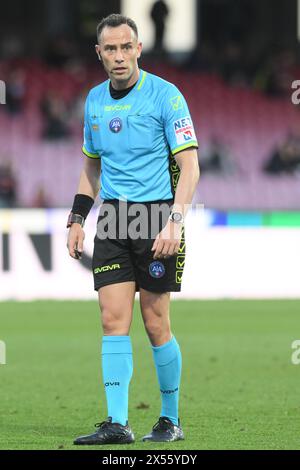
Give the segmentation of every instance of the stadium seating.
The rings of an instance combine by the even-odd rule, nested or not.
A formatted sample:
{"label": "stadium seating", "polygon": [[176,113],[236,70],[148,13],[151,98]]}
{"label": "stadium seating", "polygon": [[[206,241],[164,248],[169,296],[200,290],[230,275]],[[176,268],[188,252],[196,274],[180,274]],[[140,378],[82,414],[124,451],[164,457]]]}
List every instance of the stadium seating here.
{"label": "stadium seating", "polygon": [[[200,144],[199,154],[201,163],[201,148],[205,148],[212,137],[216,136],[228,146],[234,159],[237,170],[233,175],[221,176],[210,174],[203,174],[195,202],[203,202],[207,207],[238,210],[243,209],[255,210],[272,209],[300,209],[300,191],[299,176],[270,176],[263,174],[262,167],[272,151],[299,122],[299,112],[289,99],[269,99],[257,91],[229,86],[216,76],[185,71],[168,65],[156,65],[149,70],[175,83],[187,98],[193,118]],[[30,60],[18,64],[26,73],[26,95],[23,113],[12,117],[6,111],[4,106],[0,106],[0,135],[1,141],[0,162],[12,161],[18,183],[18,198],[21,206],[30,206],[39,187],[43,187],[52,206],[69,206],[76,190],[79,172],[81,166],[82,124],[79,119],[72,118],[71,105],[80,94],[94,84],[106,78],[103,71],[97,68],[87,73],[52,69],[37,61]],[[72,138],[67,141],[44,142],[41,137],[43,126],[43,117],[40,110],[41,100],[48,90],[54,91],[65,103],[70,112],[70,126],[72,130]],[[5,73],[8,64],[0,64],[0,70]]]}

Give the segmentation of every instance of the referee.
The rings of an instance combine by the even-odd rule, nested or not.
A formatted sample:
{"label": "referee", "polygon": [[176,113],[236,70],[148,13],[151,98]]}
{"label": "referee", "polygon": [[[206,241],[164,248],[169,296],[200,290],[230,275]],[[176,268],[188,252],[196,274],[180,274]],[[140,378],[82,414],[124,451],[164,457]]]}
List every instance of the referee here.
{"label": "referee", "polygon": [[[143,437],[143,441],[167,442],[184,439],[178,413],[181,367],[181,355],[180,348],[171,330],[169,314],[170,304],[170,292],[180,291],[185,256],[184,223],[187,207],[191,203],[199,177],[197,150],[198,145],[188,107],[180,91],[172,84],[139,68],[138,63],[142,49],[136,24],[130,18],[117,14],[112,14],[101,21],[97,28],[96,53],[110,79],[91,89],[86,101],[83,151],[85,158],[78,189],[68,221],[68,248],[70,256],[75,259],[80,258],[83,251],[84,223],[99,191],[103,202],[100,211],[97,233],[94,244],[93,264],[94,286],[98,293],[103,331],[102,348],[102,370],[107,402],[107,421],[97,424],[94,434],[78,437],[73,443],[77,445],[126,444],[134,442],[134,435],[128,424],[128,392],[133,369],[131,340],[129,336],[136,290],[140,292],[140,306],[144,323],[152,348],[162,402],[161,413],[151,432]],[[146,236],[136,237],[128,227],[133,223],[136,204],[144,215],[141,225],[149,229]],[[116,230],[102,230],[101,225],[109,219],[109,225],[116,225]],[[161,213],[155,226],[154,209]],[[121,215],[127,207],[126,216]]]}

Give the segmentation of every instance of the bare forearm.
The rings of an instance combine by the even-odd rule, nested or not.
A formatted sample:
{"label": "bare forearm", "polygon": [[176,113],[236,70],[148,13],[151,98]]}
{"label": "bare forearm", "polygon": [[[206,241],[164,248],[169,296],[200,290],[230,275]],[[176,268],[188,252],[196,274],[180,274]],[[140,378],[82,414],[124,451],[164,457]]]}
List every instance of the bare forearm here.
{"label": "bare forearm", "polygon": [[[179,166],[181,171],[176,191],[173,212],[179,212],[184,216],[185,216],[192,201],[193,197],[199,178],[199,167],[197,153],[195,149],[182,152],[176,156],[176,160]],[[152,248],[154,259],[167,258],[176,254],[179,250],[182,237],[182,224],[173,223],[173,222],[169,220],[164,228],[157,237]]]}
{"label": "bare forearm", "polygon": [[78,189],[78,193],[87,195],[94,199],[97,197],[100,187],[100,160],[93,161],[86,158],[84,164],[84,166],[81,173],[80,178]]}
{"label": "bare forearm", "polygon": [[[181,169],[181,171],[176,191],[174,204],[176,209],[175,210],[180,212],[184,215],[186,215],[189,206],[192,202],[194,194],[196,190],[197,185],[199,181],[200,173],[198,161],[196,151],[194,150],[194,155],[186,154],[188,155],[180,155],[180,158],[178,158],[178,163]],[[181,159],[189,159],[185,161]]]}
{"label": "bare forearm", "polygon": [[[93,160],[85,158],[83,167],[80,178],[78,189],[78,194],[75,196],[72,211],[72,213],[82,216],[85,220],[93,203],[90,199],[83,196],[88,196],[94,200],[98,194],[100,185],[99,181],[101,168],[100,167],[100,160],[98,159]],[[83,251],[83,245],[85,234],[81,224],[77,222],[74,222],[69,225],[70,227],[67,245],[70,256],[75,259],[80,259]]]}

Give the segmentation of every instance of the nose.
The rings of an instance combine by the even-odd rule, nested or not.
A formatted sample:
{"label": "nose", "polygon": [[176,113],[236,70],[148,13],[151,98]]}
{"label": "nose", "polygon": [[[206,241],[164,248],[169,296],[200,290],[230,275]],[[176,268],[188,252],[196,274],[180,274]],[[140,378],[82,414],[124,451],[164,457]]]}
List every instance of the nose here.
{"label": "nose", "polygon": [[117,49],[117,50],[116,54],[115,59],[117,63],[120,63],[124,61],[123,54],[122,50],[121,49]]}

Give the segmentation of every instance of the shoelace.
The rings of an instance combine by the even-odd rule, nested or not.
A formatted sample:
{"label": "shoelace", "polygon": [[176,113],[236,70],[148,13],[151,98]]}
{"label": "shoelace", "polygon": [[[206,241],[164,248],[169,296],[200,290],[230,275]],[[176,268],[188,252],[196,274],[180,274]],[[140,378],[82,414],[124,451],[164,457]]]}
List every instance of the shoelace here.
{"label": "shoelace", "polygon": [[157,423],[153,426],[153,430],[163,429],[169,429],[170,427],[170,421],[162,417],[160,417]]}
{"label": "shoelace", "polygon": [[109,424],[111,423],[108,421],[102,421],[104,422],[96,423],[95,426],[96,428],[100,428],[104,427]]}

